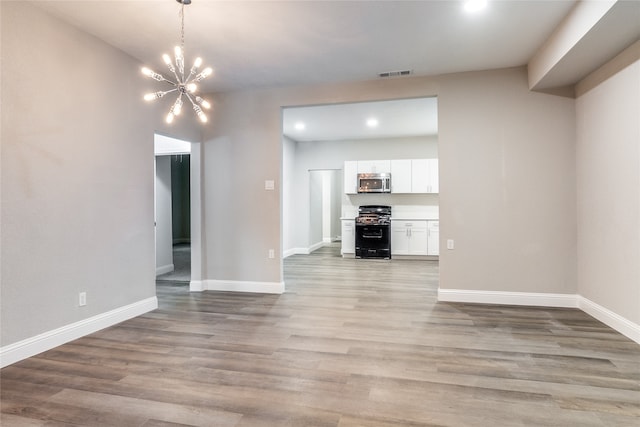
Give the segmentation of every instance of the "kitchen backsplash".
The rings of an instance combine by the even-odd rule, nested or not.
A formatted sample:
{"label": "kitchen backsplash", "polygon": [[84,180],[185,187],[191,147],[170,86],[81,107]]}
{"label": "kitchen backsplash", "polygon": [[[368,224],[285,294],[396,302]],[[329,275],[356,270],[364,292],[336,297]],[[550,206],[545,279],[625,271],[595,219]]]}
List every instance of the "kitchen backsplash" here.
{"label": "kitchen backsplash", "polygon": [[[431,204],[420,205],[398,204],[389,203],[389,200],[376,201],[368,197],[361,205],[371,205],[373,204],[388,205],[392,206],[392,218],[421,219],[435,219],[439,218],[439,206]],[[342,209],[342,218],[355,218],[358,214],[358,205],[348,204],[343,204]]]}

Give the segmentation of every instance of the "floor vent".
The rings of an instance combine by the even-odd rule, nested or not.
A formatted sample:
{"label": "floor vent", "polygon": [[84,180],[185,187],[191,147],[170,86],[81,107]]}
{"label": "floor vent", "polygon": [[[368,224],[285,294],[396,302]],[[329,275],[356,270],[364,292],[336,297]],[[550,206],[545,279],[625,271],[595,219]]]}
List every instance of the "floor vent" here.
{"label": "floor vent", "polygon": [[393,77],[406,76],[412,74],[412,70],[400,70],[398,71],[391,71],[379,73],[379,77],[384,78]]}

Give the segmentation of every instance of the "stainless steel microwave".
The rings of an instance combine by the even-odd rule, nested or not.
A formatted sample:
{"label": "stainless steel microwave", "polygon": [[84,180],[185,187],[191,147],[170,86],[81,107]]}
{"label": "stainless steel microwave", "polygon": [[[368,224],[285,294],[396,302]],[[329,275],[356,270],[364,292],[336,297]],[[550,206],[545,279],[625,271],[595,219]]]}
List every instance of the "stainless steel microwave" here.
{"label": "stainless steel microwave", "polygon": [[358,193],[391,193],[391,173],[360,173],[357,175],[358,187]]}

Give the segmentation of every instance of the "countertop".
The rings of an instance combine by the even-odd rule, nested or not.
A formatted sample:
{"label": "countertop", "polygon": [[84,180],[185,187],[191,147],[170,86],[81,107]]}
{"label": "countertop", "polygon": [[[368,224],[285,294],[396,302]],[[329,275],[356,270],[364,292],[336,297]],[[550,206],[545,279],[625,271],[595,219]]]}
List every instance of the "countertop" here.
{"label": "countertop", "polygon": [[[416,221],[423,220],[434,221],[438,221],[439,219],[438,217],[428,216],[416,216],[408,217],[402,216],[400,217],[392,216],[391,220],[394,221]],[[341,217],[340,220],[355,220],[355,217]]]}

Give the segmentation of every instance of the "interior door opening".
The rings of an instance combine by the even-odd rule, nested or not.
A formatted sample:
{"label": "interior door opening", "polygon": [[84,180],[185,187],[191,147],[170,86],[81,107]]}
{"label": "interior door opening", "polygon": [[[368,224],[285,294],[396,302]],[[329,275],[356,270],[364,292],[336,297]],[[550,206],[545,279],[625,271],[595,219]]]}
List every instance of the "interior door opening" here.
{"label": "interior door opening", "polygon": [[156,135],[155,144],[155,239],[156,281],[168,281],[188,284],[192,281],[191,266],[192,253],[191,200],[191,146],[189,142],[166,137],[161,135]]}
{"label": "interior door opening", "polygon": [[[407,220],[401,224],[412,228],[413,232],[405,231],[397,245],[398,261],[428,261],[437,266],[439,259],[439,228],[438,106],[437,97],[412,98],[380,101],[282,107],[282,200],[281,211],[282,229],[281,244],[284,257],[299,254],[312,254],[316,244],[326,238],[333,240],[332,233],[326,236],[319,225],[325,220],[321,188],[318,183],[322,181],[320,170],[338,170],[342,175],[342,186],[338,191],[340,195],[340,225],[341,255],[346,258],[355,256],[354,220],[361,205],[387,205],[391,207],[391,219]],[[391,172],[391,192],[382,194],[361,194],[356,191],[356,177],[358,173],[373,173]],[[370,118],[375,118],[377,126],[367,125]],[[408,249],[403,251],[403,240],[407,240]],[[393,243],[389,251],[394,252]]]}

